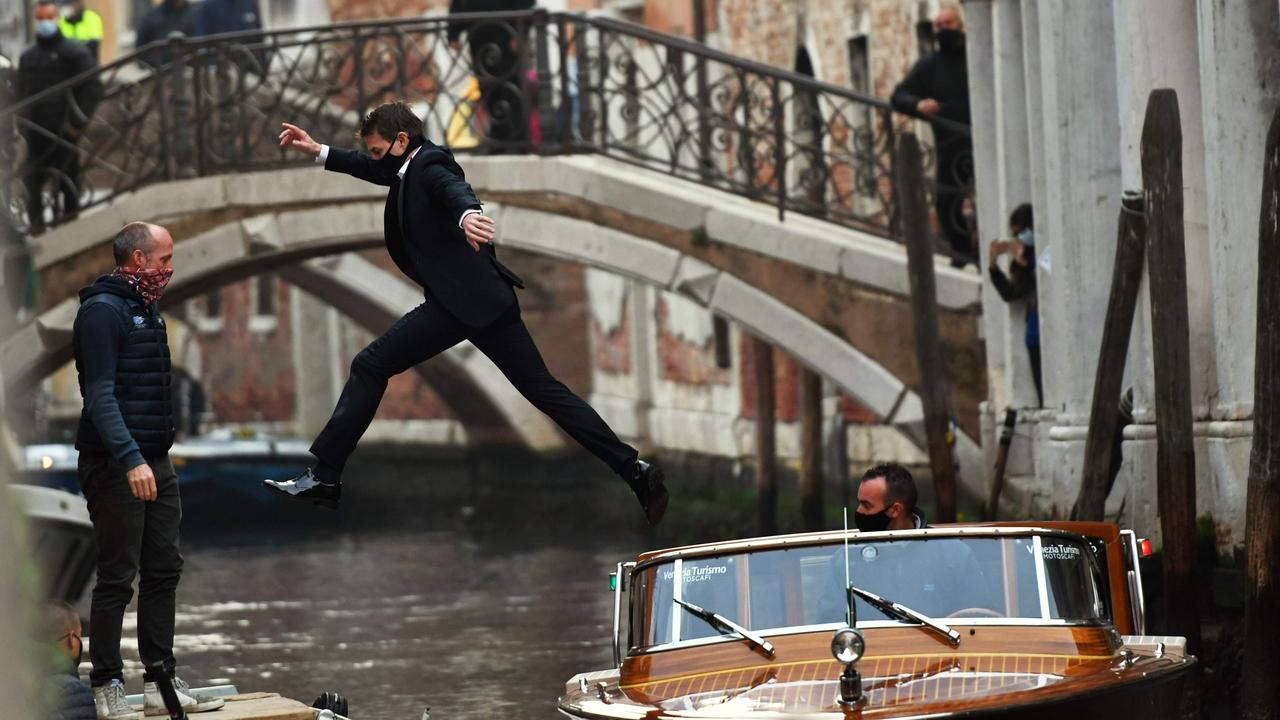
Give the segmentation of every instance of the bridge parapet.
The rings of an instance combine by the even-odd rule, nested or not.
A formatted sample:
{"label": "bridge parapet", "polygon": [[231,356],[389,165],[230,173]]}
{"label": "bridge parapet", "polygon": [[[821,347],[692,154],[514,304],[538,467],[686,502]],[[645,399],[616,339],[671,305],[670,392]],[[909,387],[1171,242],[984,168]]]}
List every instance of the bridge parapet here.
{"label": "bridge parapet", "polygon": [[[797,212],[885,237],[894,237],[898,216],[891,185],[894,129],[904,121],[883,101],[625,23],[583,15],[537,11],[404,19],[172,40],[154,45],[29,98],[0,113],[0,158],[7,173],[3,199],[20,226],[27,226],[26,198],[18,181],[27,159],[26,138],[43,135],[55,145],[73,144],[27,121],[25,110],[59,93],[91,120],[78,144],[84,173],[77,179],[47,168],[48,211],[32,225],[55,226],[75,214],[58,205],[58,187],[73,184],[79,191],[81,211],[111,201],[115,196],[165,181],[281,167],[298,162],[275,146],[280,120],[292,120],[325,139],[350,138],[366,110],[388,99],[403,98],[419,109],[429,135],[463,152],[561,154],[597,153],[769,204],[781,215]],[[77,89],[100,82],[106,91],[97,108],[76,105]],[[463,32],[464,45],[449,42]]]}

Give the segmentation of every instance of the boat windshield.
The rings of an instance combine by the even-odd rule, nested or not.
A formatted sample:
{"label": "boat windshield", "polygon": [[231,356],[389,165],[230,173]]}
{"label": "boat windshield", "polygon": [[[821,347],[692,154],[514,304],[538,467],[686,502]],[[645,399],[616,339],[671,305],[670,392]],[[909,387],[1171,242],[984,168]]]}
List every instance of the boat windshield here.
{"label": "boat windshield", "polygon": [[[998,536],[933,536],[887,539],[851,539],[849,546],[849,577],[854,585],[937,619],[951,618],[1088,623],[1107,622],[1101,571],[1089,545],[1069,535]],[[839,543],[756,550],[706,557],[676,559],[642,568],[632,581],[631,647],[642,648],[724,635],[723,630],[680,608],[673,600],[682,600],[710,610],[752,630],[761,631],[843,623],[846,615],[844,545]],[[880,612],[859,598],[856,607],[858,623],[903,621]]]}

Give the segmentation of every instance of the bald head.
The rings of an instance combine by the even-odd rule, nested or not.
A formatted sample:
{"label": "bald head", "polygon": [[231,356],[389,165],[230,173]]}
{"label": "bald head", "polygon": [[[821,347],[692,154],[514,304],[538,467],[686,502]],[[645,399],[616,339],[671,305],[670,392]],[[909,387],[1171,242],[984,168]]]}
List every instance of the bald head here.
{"label": "bald head", "polygon": [[127,224],[118,232],[113,241],[113,254],[117,266],[122,267],[130,266],[138,268],[165,268],[171,266],[173,250],[173,243],[171,235],[165,227],[145,222],[135,221]]}
{"label": "bald head", "polygon": [[963,18],[958,7],[954,6],[947,6],[939,10],[935,16],[933,22],[933,27],[935,34],[944,30],[964,31],[964,23]]}

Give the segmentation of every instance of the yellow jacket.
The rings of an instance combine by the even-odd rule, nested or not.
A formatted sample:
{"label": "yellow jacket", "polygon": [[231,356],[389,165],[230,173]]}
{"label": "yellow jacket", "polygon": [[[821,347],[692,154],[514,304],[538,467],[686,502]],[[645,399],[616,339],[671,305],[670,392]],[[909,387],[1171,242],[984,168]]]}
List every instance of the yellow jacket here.
{"label": "yellow jacket", "polygon": [[64,37],[87,44],[96,60],[98,53],[98,46],[104,35],[104,27],[100,15],[85,7],[78,22],[73,24],[63,17],[59,21],[59,30]]}

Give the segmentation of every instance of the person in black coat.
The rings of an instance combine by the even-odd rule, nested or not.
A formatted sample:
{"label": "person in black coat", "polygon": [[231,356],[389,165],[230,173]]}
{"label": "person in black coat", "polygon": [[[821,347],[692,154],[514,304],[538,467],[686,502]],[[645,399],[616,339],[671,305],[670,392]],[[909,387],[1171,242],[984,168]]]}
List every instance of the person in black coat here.
{"label": "person in black coat", "polygon": [[[42,188],[49,179],[54,180],[63,197],[63,217],[69,219],[77,216],[79,205],[80,164],[77,143],[102,97],[102,85],[95,76],[69,90],[49,95],[19,111],[21,133],[26,145],[27,153],[23,174],[28,203],[27,210],[31,235],[40,234],[45,228]],[[57,84],[92,70],[96,65],[92,55],[84,45],[64,37],[58,28],[59,13],[55,3],[42,0],[35,7],[36,41],[21,54],[17,74],[17,95],[19,102],[39,94]]]}
{"label": "person in black coat", "polygon": [[45,720],[98,720],[93,693],[80,679],[78,670],[82,657],[82,628],[80,618],[74,609],[66,602],[58,601],[46,605],[43,615],[43,641],[52,644],[53,672],[47,680],[45,691]]}
{"label": "person in black coat", "polygon": [[669,496],[660,467],[639,459],[636,450],[620,440],[597,413],[550,374],[522,319],[514,288],[524,288],[520,278],[498,260],[493,245],[495,222],[486,215],[451,152],[424,139],[422,122],[405,103],[397,101],[379,106],[364,119],[360,133],[371,155],[320,145],[298,126],[284,122],[279,143],[315,157],[328,169],[389,188],[384,213],[384,238],[389,254],[402,273],[424,288],[425,302],[409,312],[355,357],[347,383],[331,417],[310,448],[318,463],[290,480],[264,480],[269,490],[329,507],[337,507],[345,463],[374,416],[389,379],[467,339],[491,359],[523,396],[625,480],[637,496],[651,525],[660,521]]}
{"label": "person in black coat", "polygon": [[965,189],[972,181],[972,140],[969,132],[970,110],[963,20],[957,7],[946,7],[934,18],[934,31],[940,50],[920,59],[893,92],[891,102],[898,111],[929,121],[941,120],[949,123],[932,122],[936,148],[936,182],[935,207],[941,228],[953,251],[953,264],[960,266],[977,259],[970,232],[963,216]]}

